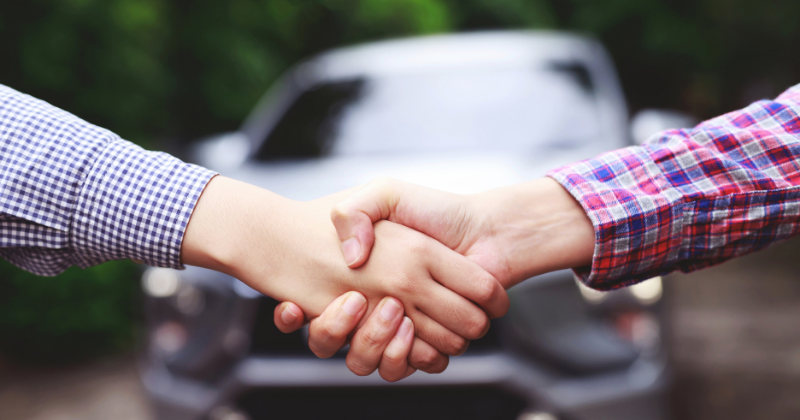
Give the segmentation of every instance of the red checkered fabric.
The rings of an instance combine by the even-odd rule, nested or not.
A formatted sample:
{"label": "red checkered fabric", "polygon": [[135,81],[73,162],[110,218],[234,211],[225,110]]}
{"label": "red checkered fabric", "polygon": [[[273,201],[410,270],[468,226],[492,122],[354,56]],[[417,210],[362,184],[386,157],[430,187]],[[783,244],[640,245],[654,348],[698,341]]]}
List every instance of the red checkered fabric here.
{"label": "red checkered fabric", "polygon": [[653,137],[644,145],[614,151],[552,171],[548,174],[566,188],[583,206],[595,227],[596,243],[592,266],[575,270],[588,286],[602,290],[614,289],[677,270],[689,272],[764,248],[778,241],[797,235],[800,229],[800,84],[771,101],[759,101],[746,108],[704,122],[692,129],[666,131]]}

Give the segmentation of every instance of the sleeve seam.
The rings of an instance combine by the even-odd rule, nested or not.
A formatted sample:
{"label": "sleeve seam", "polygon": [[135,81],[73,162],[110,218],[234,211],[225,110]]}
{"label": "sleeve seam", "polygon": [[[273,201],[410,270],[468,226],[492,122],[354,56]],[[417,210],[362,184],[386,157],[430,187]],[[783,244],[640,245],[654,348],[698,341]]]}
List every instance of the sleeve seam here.
{"label": "sleeve seam", "polygon": [[74,243],[75,237],[74,228],[75,218],[83,200],[83,194],[89,177],[93,170],[100,160],[106,150],[116,141],[123,141],[114,134],[109,132],[107,135],[108,140],[97,152],[91,162],[86,165],[85,169],[81,175],[78,188],[76,190],[76,198],[74,206],[70,215],[67,235],[68,243],[68,254],[70,258],[70,265],[79,265]]}

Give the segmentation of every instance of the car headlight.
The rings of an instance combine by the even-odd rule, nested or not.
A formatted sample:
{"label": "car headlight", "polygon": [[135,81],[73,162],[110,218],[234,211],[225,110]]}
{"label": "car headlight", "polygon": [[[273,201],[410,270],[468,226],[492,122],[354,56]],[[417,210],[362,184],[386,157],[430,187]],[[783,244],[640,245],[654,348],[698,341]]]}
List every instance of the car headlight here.
{"label": "car headlight", "polygon": [[250,339],[243,321],[254,309],[249,307],[247,301],[253,300],[241,296],[231,285],[238,281],[230,277],[208,270],[193,268],[183,271],[161,268],[148,268],[142,276],[142,286],[145,293],[145,314],[147,319],[150,357],[155,361],[160,361],[171,371],[200,379],[211,379],[237,358],[245,354],[250,345]]}
{"label": "car headlight", "polygon": [[648,305],[656,303],[661,299],[663,292],[662,278],[658,276],[634,285],[630,286],[628,290],[640,303]]}
{"label": "car headlight", "polygon": [[638,303],[645,305],[651,305],[657,303],[661,298],[663,294],[663,289],[662,278],[658,276],[633,285],[626,288],[609,292],[599,291],[588,287],[575,276],[574,278],[581,295],[587,303],[596,304],[601,303],[614,294],[627,293],[634,297]]}
{"label": "car headlight", "polygon": [[180,277],[178,272],[174,270],[165,269],[150,267],[145,272],[142,279],[142,287],[146,294],[155,298],[164,298],[172,296],[178,289],[180,282]]}
{"label": "car headlight", "polygon": [[593,304],[602,302],[608,296],[608,292],[604,292],[600,291],[590,288],[580,281],[577,276],[574,276],[574,280],[578,287],[581,295],[586,301]]}

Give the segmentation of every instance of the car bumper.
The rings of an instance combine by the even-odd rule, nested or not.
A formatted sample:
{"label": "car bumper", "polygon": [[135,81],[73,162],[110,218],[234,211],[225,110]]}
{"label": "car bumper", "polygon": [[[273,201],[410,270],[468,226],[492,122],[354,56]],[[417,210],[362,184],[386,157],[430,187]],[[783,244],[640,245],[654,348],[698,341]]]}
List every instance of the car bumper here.
{"label": "car bumper", "polygon": [[242,360],[222,379],[213,386],[173,376],[162,365],[142,365],[142,377],[144,385],[151,397],[159,419],[184,420],[206,419],[211,411],[220,406],[236,406],[239,397],[254,390],[283,390],[363,388],[390,390],[394,388],[454,389],[477,386],[501,390],[524,401],[530,411],[554,412],[559,418],[579,420],[630,419],[647,419],[658,420],[666,418],[665,397],[669,376],[665,363],[658,360],[639,360],[627,369],[617,372],[578,377],[562,377],[538,366],[527,359],[504,353],[453,357],[446,372],[436,375],[416,374],[397,383],[387,383],[376,373],[366,377],[359,377],[349,372],[342,359],[330,359],[251,357]]}

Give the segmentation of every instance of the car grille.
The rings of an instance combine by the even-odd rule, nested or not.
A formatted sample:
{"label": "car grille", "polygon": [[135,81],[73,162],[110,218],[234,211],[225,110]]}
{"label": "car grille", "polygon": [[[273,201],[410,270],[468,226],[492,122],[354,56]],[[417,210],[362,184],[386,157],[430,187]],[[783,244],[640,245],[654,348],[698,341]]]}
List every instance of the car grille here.
{"label": "car grille", "polygon": [[449,420],[515,420],[527,406],[526,401],[516,395],[502,389],[491,387],[404,387],[386,386],[366,388],[336,388],[258,389],[243,395],[237,402],[239,407],[253,420],[279,419],[288,420],[296,419],[401,420]]}
{"label": "car grille", "polygon": [[301,331],[286,334],[277,329],[274,323],[273,315],[275,307],[279,304],[276,300],[264,297],[260,301],[252,331],[251,353],[259,355],[273,355],[280,356],[293,355],[314,357],[313,353],[311,352]]}

